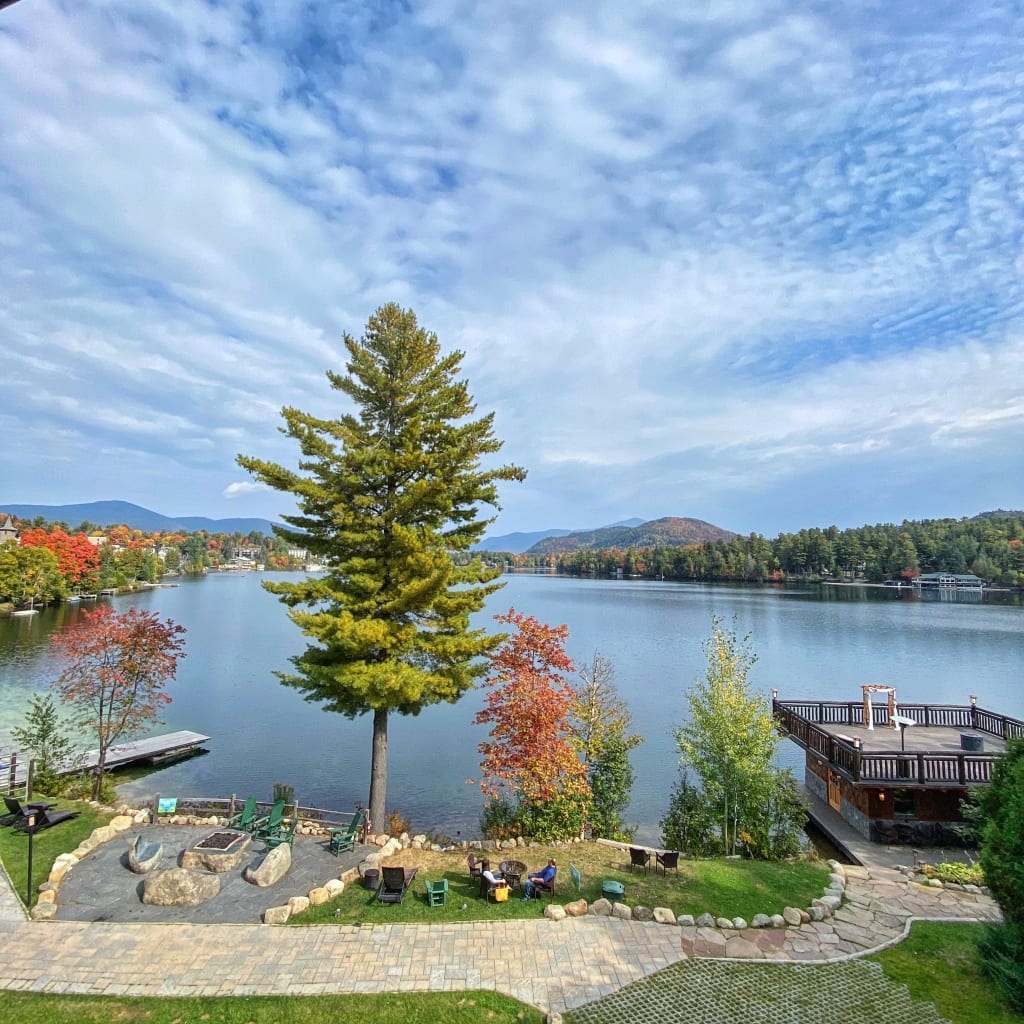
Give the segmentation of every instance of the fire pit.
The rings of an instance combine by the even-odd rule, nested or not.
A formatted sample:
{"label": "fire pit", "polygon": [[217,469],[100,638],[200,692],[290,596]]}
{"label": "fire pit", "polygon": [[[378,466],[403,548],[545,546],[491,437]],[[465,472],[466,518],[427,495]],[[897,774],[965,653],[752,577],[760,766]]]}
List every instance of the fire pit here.
{"label": "fire pit", "polygon": [[217,873],[221,873],[232,870],[239,865],[247,853],[252,841],[251,836],[246,833],[234,830],[219,830],[201,838],[186,848],[181,857],[181,867],[188,869],[203,869]]}

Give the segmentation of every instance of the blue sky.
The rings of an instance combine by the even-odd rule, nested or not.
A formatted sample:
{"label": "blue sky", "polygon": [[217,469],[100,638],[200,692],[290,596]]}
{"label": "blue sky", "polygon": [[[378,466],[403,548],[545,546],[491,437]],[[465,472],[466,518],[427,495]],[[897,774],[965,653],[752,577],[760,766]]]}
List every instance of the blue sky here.
{"label": "blue sky", "polygon": [[294,465],[298,452],[277,430],[285,404],[329,416],[341,411],[323,371],[343,368],[342,331],[358,336],[371,311],[388,300],[412,307],[446,349],[457,348],[480,411],[494,411],[504,457],[529,469],[526,484],[504,486],[496,532],[594,526],[627,517],[694,516],[744,533],[970,514],[989,508],[1024,508],[1024,15],[1016,2],[840,3],[733,0],[680,3],[245,2],[21,0],[0,15],[0,503],[64,503],[121,498],[170,514],[272,516],[293,510],[288,497],[260,489],[233,463],[238,451]]}

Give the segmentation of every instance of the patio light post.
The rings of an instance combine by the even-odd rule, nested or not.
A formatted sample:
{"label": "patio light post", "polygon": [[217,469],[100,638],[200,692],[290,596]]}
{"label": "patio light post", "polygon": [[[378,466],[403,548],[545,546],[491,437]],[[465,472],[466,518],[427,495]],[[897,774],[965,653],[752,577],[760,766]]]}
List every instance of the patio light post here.
{"label": "patio light post", "polygon": [[32,808],[26,815],[26,830],[28,838],[27,878],[26,889],[26,908],[31,910],[32,880],[33,856],[33,846],[36,817],[36,811]]}

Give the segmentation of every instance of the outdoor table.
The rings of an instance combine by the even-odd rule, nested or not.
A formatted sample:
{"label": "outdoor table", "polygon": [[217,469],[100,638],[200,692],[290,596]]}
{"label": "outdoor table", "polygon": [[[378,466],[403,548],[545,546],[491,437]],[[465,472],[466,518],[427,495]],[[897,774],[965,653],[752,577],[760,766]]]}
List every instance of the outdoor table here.
{"label": "outdoor table", "polygon": [[602,883],[602,896],[606,899],[613,903],[624,898],[624,884],[614,880],[607,880]]}
{"label": "outdoor table", "polygon": [[521,885],[521,877],[528,871],[525,863],[514,860],[508,860],[500,863],[499,870],[512,889]]}

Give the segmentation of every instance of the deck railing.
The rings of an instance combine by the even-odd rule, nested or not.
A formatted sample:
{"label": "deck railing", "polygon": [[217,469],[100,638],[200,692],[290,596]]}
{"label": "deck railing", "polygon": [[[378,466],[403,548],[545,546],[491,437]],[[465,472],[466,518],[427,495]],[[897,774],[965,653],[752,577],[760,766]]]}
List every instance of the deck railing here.
{"label": "deck railing", "polygon": [[[802,747],[817,754],[853,782],[904,785],[966,786],[990,782],[993,765],[999,756],[995,753],[903,752],[867,752],[851,739],[836,735],[818,726],[863,726],[863,702],[781,701],[773,698],[773,713],[780,728]],[[971,705],[966,707],[899,703],[898,713],[926,727],[972,728],[1007,740],[1024,736],[1024,723]],[[872,705],[873,725],[884,727],[891,723],[887,706]]]}

